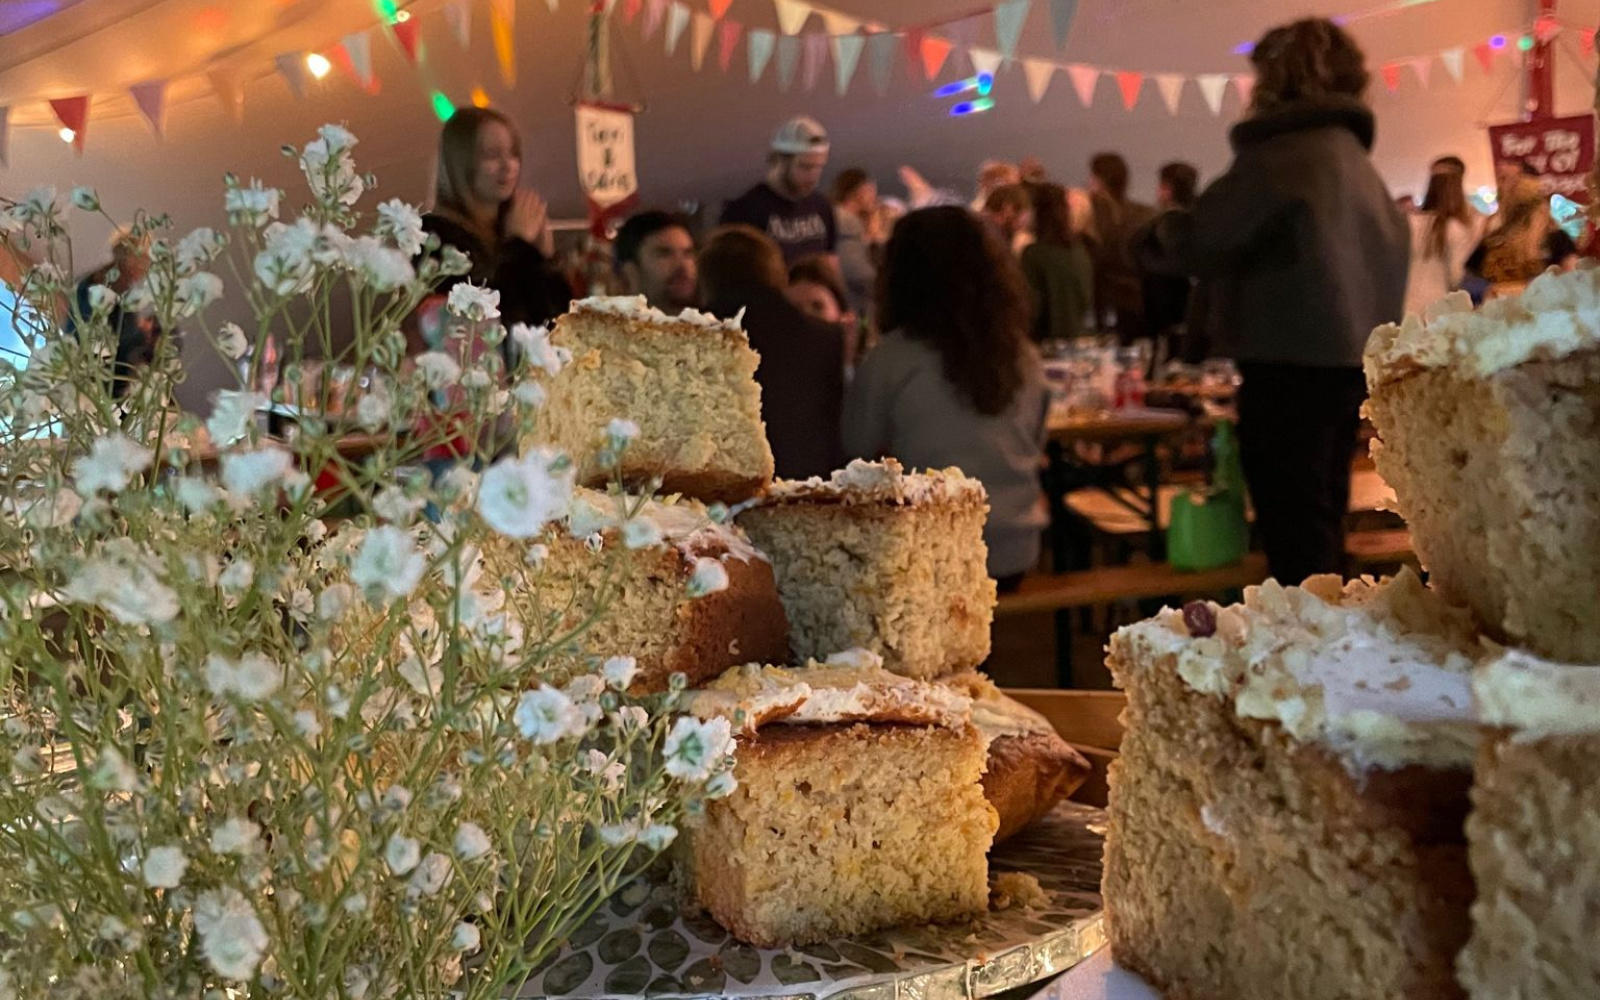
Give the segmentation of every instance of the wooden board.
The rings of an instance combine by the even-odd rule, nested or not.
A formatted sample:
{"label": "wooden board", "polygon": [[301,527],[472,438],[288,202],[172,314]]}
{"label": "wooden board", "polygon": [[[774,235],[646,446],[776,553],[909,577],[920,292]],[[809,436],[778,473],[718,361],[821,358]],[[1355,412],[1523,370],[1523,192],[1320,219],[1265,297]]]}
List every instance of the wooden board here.
{"label": "wooden board", "polygon": [[1043,689],[1007,689],[1005,693],[1044,715],[1064,739],[1075,747],[1091,764],[1091,774],[1071,797],[1075,801],[1104,808],[1107,800],[1107,768],[1117,755],[1123,731],[1120,719],[1126,697],[1117,691],[1082,691]]}

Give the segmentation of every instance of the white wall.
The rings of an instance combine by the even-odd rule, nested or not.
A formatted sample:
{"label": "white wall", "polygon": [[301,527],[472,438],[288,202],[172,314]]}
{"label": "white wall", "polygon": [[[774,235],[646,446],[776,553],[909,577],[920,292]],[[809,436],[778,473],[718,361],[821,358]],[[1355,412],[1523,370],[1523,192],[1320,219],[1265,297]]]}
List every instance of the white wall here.
{"label": "white wall", "polygon": [[[1154,170],[1169,158],[1189,159],[1210,176],[1227,164],[1226,127],[1240,109],[1231,89],[1221,117],[1213,117],[1191,86],[1177,116],[1169,116],[1150,83],[1135,111],[1125,113],[1112,79],[1102,79],[1094,106],[1085,110],[1062,73],[1038,106],[1028,100],[1020,66],[1000,71],[995,111],[953,120],[929,94],[933,86],[900,65],[888,96],[874,94],[863,65],[847,98],[834,96],[830,65],[815,93],[778,93],[772,66],[754,86],[749,83],[742,44],[727,76],[715,67],[715,46],[699,74],[690,69],[687,32],[674,58],[662,54],[660,34],[646,47],[637,25],[617,28],[620,83],[631,68],[649,108],[638,120],[639,166],[645,203],[714,202],[738,192],[759,174],[766,136],[777,122],[798,111],[818,116],[834,133],[834,166],[862,165],[886,179],[901,162],[914,164],[935,181],[966,187],[978,161],[1038,155],[1060,180],[1082,184],[1089,155],[1103,149],[1121,150],[1134,168],[1136,197],[1152,195]],[[14,114],[9,167],[0,171],[0,193],[15,195],[38,183],[95,185],[114,213],[128,214],[134,206],[170,211],[181,229],[220,221],[220,175],[228,169],[292,188],[294,167],[277,153],[282,142],[303,142],[321,121],[344,120],[362,139],[358,159],[379,174],[381,195],[425,199],[438,126],[422,79],[382,37],[374,37],[375,64],[384,84],[379,96],[363,95],[336,74],[301,102],[270,72],[247,85],[243,126],[233,124],[198,83],[171,109],[166,141],[156,141],[126,101],[99,101],[83,158],[75,158],[38,114]],[[1459,86],[1434,62],[1432,87],[1421,90],[1408,70],[1397,94],[1377,80],[1376,64],[1474,42],[1532,22],[1534,0],[1434,0],[1351,25],[1374,67],[1372,102],[1380,119],[1374,160],[1397,192],[1420,192],[1429,159],[1447,151],[1467,158],[1471,183],[1490,181],[1485,124],[1517,118],[1523,96],[1516,57],[1502,56],[1488,77],[1470,54]],[[459,103],[476,83],[521,123],[528,153],[526,170],[561,215],[580,213],[568,95],[580,63],[584,2],[566,0],[554,15],[539,1],[518,4],[519,84],[511,91],[499,83],[482,4],[475,12],[474,46],[462,53],[439,18],[423,14],[429,76]],[[1018,53],[1153,71],[1244,71],[1246,62],[1230,50],[1272,24],[1303,15],[1370,9],[1376,0],[1346,0],[1340,7],[1287,0],[1198,3],[1181,0],[1083,0],[1067,50],[1054,52],[1045,0],[1037,0]],[[839,9],[894,25],[972,9],[968,0],[834,0]],[[1572,30],[1558,58],[1558,111],[1585,111],[1594,95]],[[775,25],[770,0],[734,0],[730,16],[755,26]],[[1575,25],[1600,21],[1600,0],[1567,0],[1560,14]],[[187,387],[185,404],[196,405],[215,376],[202,368]],[[941,80],[971,73],[963,58],[954,55]],[[98,248],[105,234],[90,228],[83,243]],[[0,92],[0,106],[24,97]],[[0,38],[1,70],[9,39]]]}

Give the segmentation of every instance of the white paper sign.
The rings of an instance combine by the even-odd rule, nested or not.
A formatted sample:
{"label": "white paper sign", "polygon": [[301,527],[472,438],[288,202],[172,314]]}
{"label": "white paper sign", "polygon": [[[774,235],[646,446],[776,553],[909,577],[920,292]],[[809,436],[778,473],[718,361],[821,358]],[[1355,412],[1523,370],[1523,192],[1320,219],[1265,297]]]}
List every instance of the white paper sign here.
{"label": "white paper sign", "polygon": [[602,106],[580,104],[576,107],[577,155],[581,186],[589,200],[599,209],[606,209],[623,201],[635,194],[638,187],[635,166],[633,115],[629,112]]}

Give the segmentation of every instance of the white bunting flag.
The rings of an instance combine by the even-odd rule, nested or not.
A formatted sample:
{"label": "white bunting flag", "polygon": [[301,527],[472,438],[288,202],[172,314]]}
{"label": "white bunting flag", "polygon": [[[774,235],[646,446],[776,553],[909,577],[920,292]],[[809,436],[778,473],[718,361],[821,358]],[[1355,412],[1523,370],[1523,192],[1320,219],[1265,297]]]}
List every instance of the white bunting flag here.
{"label": "white bunting flag", "polygon": [[812,7],[801,0],[774,0],[780,32],[786,35],[794,35],[799,33],[813,11]]}
{"label": "white bunting flag", "polygon": [[707,50],[711,41],[715,22],[708,13],[695,11],[693,15],[691,42],[691,62],[693,69],[697,71],[702,68]]}
{"label": "white bunting flag", "polygon": [[1069,64],[1066,68],[1081,103],[1085,108],[1093,105],[1096,86],[1100,75],[1100,70],[1096,67],[1078,64]]}
{"label": "white bunting flag", "polygon": [[665,50],[668,55],[675,53],[676,48],[690,20],[690,10],[687,5],[679,0],[674,0],[669,9],[667,27],[665,38]]}
{"label": "white bunting flag", "polygon": [[1216,116],[1221,113],[1223,97],[1229,78],[1226,74],[1200,74],[1195,78],[1198,87],[1212,115]]}
{"label": "white bunting flag", "polygon": [[1454,82],[1460,83],[1463,77],[1464,59],[1464,48],[1457,47],[1443,51],[1439,54],[1442,62]]}
{"label": "white bunting flag", "polygon": [[996,50],[978,47],[973,47],[968,50],[969,58],[976,74],[993,76],[998,69],[1003,59],[1002,54]]}
{"label": "white bunting flag", "polygon": [[1185,75],[1172,73],[1159,73],[1154,75],[1158,89],[1169,114],[1176,115],[1180,105],[1183,89],[1186,79]]}
{"label": "white bunting flag", "polygon": [[1033,103],[1039,103],[1048,89],[1058,65],[1050,61],[1033,58],[1025,58],[1021,60],[1028,93]]}

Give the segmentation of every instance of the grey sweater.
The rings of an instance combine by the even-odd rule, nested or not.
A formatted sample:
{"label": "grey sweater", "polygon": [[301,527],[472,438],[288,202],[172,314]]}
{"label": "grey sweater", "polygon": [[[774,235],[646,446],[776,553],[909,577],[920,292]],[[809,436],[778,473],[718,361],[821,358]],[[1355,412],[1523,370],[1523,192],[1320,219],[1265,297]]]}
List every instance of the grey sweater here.
{"label": "grey sweater", "polygon": [[1049,520],[1039,477],[1049,396],[1037,350],[1026,345],[1024,383],[1007,411],[995,416],[980,415],[943,376],[940,357],[935,348],[892,331],[861,362],[845,395],[843,422],[844,445],[848,456],[872,459],[890,455],[909,468],[957,466],[983,483],[989,495],[990,514],[984,531],[990,576],[1001,577],[1031,570],[1038,558],[1041,532]]}

